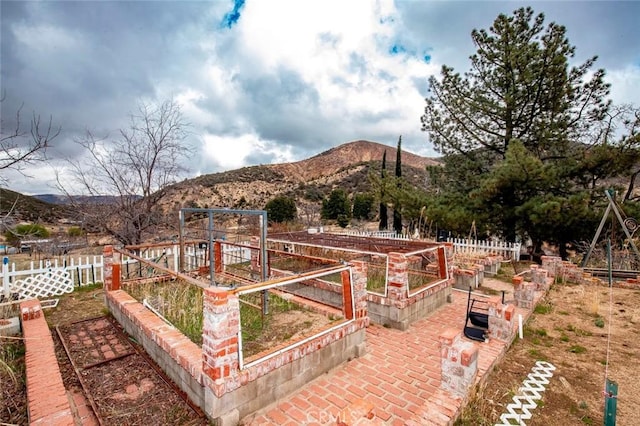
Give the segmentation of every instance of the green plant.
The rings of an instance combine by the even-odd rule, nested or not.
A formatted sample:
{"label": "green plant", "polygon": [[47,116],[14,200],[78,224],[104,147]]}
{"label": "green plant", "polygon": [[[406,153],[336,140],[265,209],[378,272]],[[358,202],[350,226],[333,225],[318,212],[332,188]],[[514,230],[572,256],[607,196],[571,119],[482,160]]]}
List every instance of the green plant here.
{"label": "green plant", "polygon": [[535,306],[534,311],[537,314],[547,314],[551,312],[552,310],[552,305],[548,303],[543,302]]}
{"label": "green plant", "polygon": [[546,360],[546,358],[542,352],[536,349],[530,349],[528,352],[530,356],[539,360]]}
{"label": "green plant", "polygon": [[547,336],[547,331],[544,329],[536,329],[535,332],[538,336],[545,337]]}
{"label": "green plant", "polygon": [[602,317],[598,316],[594,321],[594,324],[596,327],[603,328],[605,324],[604,320]]}
{"label": "green plant", "polygon": [[203,313],[203,292],[201,288],[182,281],[167,281],[163,282],[150,282],[144,283],[128,282],[122,283],[122,288],[140,302],[145,300],[161,315],[192,341],[198,345],[202,345]]}
{"label": "green plant", "polygon": [[70,237],[79,237],[85,234],[81,227],[73,226],[68,229],[67,234]]}
{"label": "green plant", "polygon": [[20,224],[11,229],[7,229],[4,233],[4,236],[8,244],[14,246],[18,246],[23,239],[40,238],[48,238],[50,235],[49,231],[43,225],[35,223],[30,224]]}
{"label": "green plant", "polygon": [[581,421],[586,425],[593,425],[594,423],[594,421],[590,416],[586,415],[582,417],[581,416]]}
{"label": "green plant", "polygon": [[367,283],[366,287],[367,291],[375,292],[380,293],[384,293],[385,289],[386,281],[386,273],[385,269],[377,267],[372,267],[371,264],[368,269],[367,276]]}
{"label": "green plant", "polygon": [[571,352],[577,354],[585,353],[587,350],[586,348],[580,345],[574,345],[569,348],[569,352]]}
{"label": "green plant", "polygon": [[568,342],[569,341],[569,337],[564,333],[562,333],[560,337],[560,340],[564,342]]}

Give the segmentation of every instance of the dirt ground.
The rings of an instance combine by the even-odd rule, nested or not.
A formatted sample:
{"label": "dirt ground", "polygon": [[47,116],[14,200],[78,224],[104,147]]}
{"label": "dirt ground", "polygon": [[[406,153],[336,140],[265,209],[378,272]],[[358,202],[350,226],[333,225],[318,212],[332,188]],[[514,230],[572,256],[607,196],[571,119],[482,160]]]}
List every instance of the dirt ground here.
{"label": "dirt ground", "polygon": [[640,291],[614,288],[611,294],[609,288],[568,284],[554,284],[538,306],[524,328],[524,340],[516,339],[503,360],[472,400],[458,423],[462,425],[492,425],[498,422],[537,360],[549,361],[556,369],[544,394],[543,400],[533,412],[533,419],[525,421],[527,425],[603,425],[605,376],[618,383],[617,416],[617,425],[640,425],[640,385],[637,379],[637,371],[640,354],[639,324],[640,320]]}

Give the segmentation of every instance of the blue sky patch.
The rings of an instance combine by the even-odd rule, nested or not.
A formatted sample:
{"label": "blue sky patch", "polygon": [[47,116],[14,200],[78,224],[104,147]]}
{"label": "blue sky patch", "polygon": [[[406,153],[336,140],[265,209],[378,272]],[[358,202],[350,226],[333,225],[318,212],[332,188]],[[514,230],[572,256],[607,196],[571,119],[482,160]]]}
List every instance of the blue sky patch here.
{"label": "blue sky patch", "polygon": [[403,53],[406,53],[406,48],[403,46],[398,44],[394,44],[394,45],[390,47],[389,52],[390,54],[395,55]]}
{"label": "blue sky patch", "polygon": [[234,0],[234,5],[232,10],[224,15],[221,25],[226,28],[230,28],[237,23],[240,18],[241,14],[241,10],[244,6],[246,0]]}

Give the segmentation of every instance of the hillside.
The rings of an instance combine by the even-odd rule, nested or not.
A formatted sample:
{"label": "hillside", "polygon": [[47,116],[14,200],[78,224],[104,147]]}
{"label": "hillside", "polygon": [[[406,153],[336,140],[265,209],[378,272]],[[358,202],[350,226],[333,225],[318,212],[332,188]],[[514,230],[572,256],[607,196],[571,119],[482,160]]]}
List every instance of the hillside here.
{"label": "hillside", "polygon": [[0,216],[3,222],[9,224],[22,221],[29,222],[35,222],[52,223],[68,215],[68,213],[63,206],[52,204],[39,199],[6,189],[0,187]]}
{"label": "hillside", "polygon": [[[172,213],[184,207],[210,208],[215,207],[262,209],[270,199],[282,194],[294,198],[298,206],[304,210],[306,205],[319,207],[320,201],[336,188],[342,188],[350,194],[369,191],[370,186],[368,177],[370,173],[380,174],[383,152],[387,153],[387,170],[392,174],[395,168],[396,148],[385,145],[361,140],[343,144],[307,159],[291,163],[251,166],[225,172],[203,175],[177,183],[163,190],[162,204],[166,212]],[[41,221],[53,223],[66,216],[64,204],[69,203],[65,196],[46,194],[32,197],[2,189],[0,193],[0,208],[5,216],[18,198],[13,217],[23,221]],[[422,186],[426,178],[426,166],[440,164],[435,160],[419,156],[402,150],[402,176],[417,186]],[[101,202],[110,201],[102,198]]]}
{"label": "hillside", "polygon": [[[366,192],[370,187],[368,177],[370,171],[379,175],[383,153],[387,152],[387,168],[392,174],[395,167],[396,149],[379,143],[364,141],[353,141],[328,150],[308,159],[292,163],[252,166],[230,171],[205,175],[183,181],[168,188],[163,195],[166,210],[176,210],[183,207],[198,207],[202,208],[221,207],[261,209],[271,199],[279,195],[292,196],[299,204],[305,201],[316,203],[336,188],[342,188],[349,193]],[[435,160],[419,156],[402,150],[403,177],[417,185],[422,184],[426,177],[426,166],[440,164]]]}

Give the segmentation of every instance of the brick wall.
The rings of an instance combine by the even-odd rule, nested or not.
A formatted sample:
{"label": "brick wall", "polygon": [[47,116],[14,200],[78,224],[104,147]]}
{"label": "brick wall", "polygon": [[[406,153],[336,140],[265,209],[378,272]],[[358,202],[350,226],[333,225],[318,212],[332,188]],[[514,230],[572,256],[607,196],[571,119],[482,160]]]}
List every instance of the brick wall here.
{"label": "brick wall", "polygon": [[439,337],[441,356],[441,388],[450,392],[459,397],[465,397],[470,387],[474,382],[477,373],[478,349],[472,342],[462,340],[461,333],[456,329],[446,329]]}
{"label": "brick wall", "polygon": [[[608,286],[608,279],[602,279],[594,277],[590,273],[570,262],[566,261],[562,261],[560,257],[554,256],[542,256],[542,268],[548,271],[549,277],[552,281],[555,278],[560,280],[583,285],[593,285]],[[640,274],[634,278],[628,278],[625,280],[616,280],[611,284],[615,287],[640,290]]]}
{"label": "brick wall", "polygon": [[447,272],[446,250],[443,248],[438,250],[438,273],[443,279],[423,288],[409,292],[409,260],[404,254],[392,252],[388,254],[388,288],[386,296],[374,293],[367,293],[368,308],[368,314],[372,321],[383,325],[402,330],[406,330],[411,323],[428,315],[447,302],[450,296],[453,278],[446,278]]}
{"label": "brick wall", "polygon": [[74,419],[60,372],[57,366],[57,360],[51,334],[38,300],[29,300],[21,303],[21,320],[26,352],[25,354],[26,380],[29,419],[31,425],[74,425]]}

